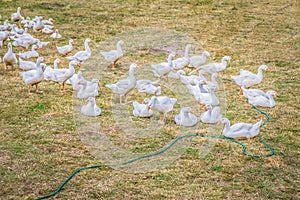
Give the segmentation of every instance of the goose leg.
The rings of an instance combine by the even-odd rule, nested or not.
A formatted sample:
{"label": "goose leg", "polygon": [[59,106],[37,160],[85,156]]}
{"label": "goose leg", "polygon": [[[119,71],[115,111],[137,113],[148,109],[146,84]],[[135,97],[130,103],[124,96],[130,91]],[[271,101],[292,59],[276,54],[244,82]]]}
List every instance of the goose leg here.
{"label": "goose leg", "polygon": [[120,95],[120,104],[122,104],[122,95]]}
{"label": "goose leg", "polygon": [[62,85],[60,83],[59,85],[59,89],[62,94],[63,92]]}
{"label": "goose leg", "polygon": [[38,92],[38,84],[35,85],[36,89],[37,90],[35,90],[37,94]]}
{"label": "goose leg", "polygon": [[30,86],[28,84],[28,94],[30,95],[31,94],[30,91]]}
{"label": "goose leg", "polygon": [[240,86],[238,95],[242,95],[242,90]]}
{"label": "goose leg", "polygon": [[115,63],[116,62],[112,63],[112,68],[114,71],[115,67]]}
{"label": "goose leg", "polygon": [[65,84],[63,82],[62,87],[62,92],[65,93],[66,92],[65,88]]}
{"label": "goose leg", "polygon": [[163,115],[164,114],[160,113],[160,117],[159,121],[162,122],[163,120]]}
{"label": "goose leg", "polygon": [[159,122],[162,123],[164,123],[165,117],[166,114],[164,113],[160,113],[160,118]]}

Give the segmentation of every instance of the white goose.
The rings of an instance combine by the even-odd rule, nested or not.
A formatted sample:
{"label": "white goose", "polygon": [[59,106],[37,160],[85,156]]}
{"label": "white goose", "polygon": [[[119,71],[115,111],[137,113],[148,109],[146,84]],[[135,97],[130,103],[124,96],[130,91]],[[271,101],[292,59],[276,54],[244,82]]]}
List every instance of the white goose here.
{"label": "white goose", "polygon": [[8,39],[9,33],[6,31],[0,31],[0,43],[1,49],[3,47],[3,43]]}
{"label": "white goose", "polygon": [[19,65],[20,69],[27,71],[30,70],[36,69],[36,63],[29,61],[22,60],[21,56],[20,58],[19,56]]}
{"label": "white goose", "polygon": [[39,49],[41,49],[49,44],[49,42],[43,42],[39,40],[38,40],[36,44],[37,45]]}
{"label": "white goose", "polygon": [[91,55],[91,51],[89,47],[89,42],[92,41],[88,38],[87,38],[84,43],[85,50],[84,51],[80,51],[76,53],[76,54],[72,56],[66,57],[68,60],[76,60],[81,63],[87,60]]}
{"label": "white goose", "polygon": [[47,27],[45,27],[40,31],[45,34],[49,34],[53,33],[53,30]]}
{"label": "white goose", "polygon": [[18,12],[11,14],[11,21],[13,22],[21,20],[23,17],[22,18],[20,11],[21,13],[21,7],[19,7],[18,6],[17,11]]}
{"label": "white goose", "polygon": [[35,17],[33,21],[34,21],[33,30],[36,32],[41,31],[45,26],[42,22],[42,17]]}
{"label": "white goose", "polygon": [[181,108],[180,113],[177,115],[176,115],[174,119],[175,123],[182,126],[191,127],[197,124],[197,117],[189,111],[192,109],[189,107],[183,107],[185,108]]}
{"label": "white goose", "polygon": [[209,90],[208,93],[201,93],[199,94],[199,98],[197,99],[200,103],[201,104],[205,105],[210,104],[214,106],[219,105],[219,101],[217,97],[214,92],[215,88],[213,85],[209,85],[208,90]]}
{"label": "white goose", "polygon": [[41,66],[41,62],[45,61],[44,60],[43,57],[40,57],[37,59],[36,70],[27,71],[25,72],[21,72],[19,73],[22,78],[22,79],[28,86],[28,94],[30,94],[30,86],[36,86],[36,92],[38,92],[38,84],[44,80],[43,72]]}
{"label": "white goose", "polygon": [[118,60],[123,57],[123,52],[121,48],[121,46],[123,43],[122,39],[121,41],[120,39],[117,43],[116,48],[116,50],[112,50],[107,52],[100,52],[100,53],[105,59],[107,61],[111,63],[112,63],[112,69],[115,69],[115,65]]}
{"label": "white goose", "polygon": [[78,81],[78,83],[80,86],[77,94],[77,98],[85,98],[94,97],[98,96],[98,79],[92,79],[91,81],[87,81],[83,79],[82,79]]}
{"label": "white goose", "polygon": [[54,22],[53,18],[49,18],[48,20],[46,19],[42,20],[42,23],[45,25],[53,25],[53,20]]}
{"label": "white goose", "polygon": [[262,70],[268,70],[268,67],[265,65],[261,65],[258,69],[256,74],[253,73],[245,70],[239,71],[242,73],[239,75],[235,76],[231,76],[235,83],[241,87],[243,87],[247,88],[257,84],[261,83],[262,79],[263,79]]}
{"label": "white goose", "polygon": [[23,25],[25,25],[25,24],[30,22],[31,20],[29,16],[28,15],[25,19],[23,16],[20,23]]}
{"label": "white goose", "polygon": [[77,83],[81,81],[79,80],[85,80],[82,75],[82,72],[80,71],[78,71],[78,73],[73,75],[71,78],[66,81],[66,84],[68,84],[72,85],[72,87],[74,91],[78,91],[80,88],[82,86]]}
{"label": "white goose", "polygon": [[46,66],[45,70],[44,68],[44,79],[47,81],[51,80],[54,75],[56,69],[58,69],[58,65],[60,62],[60,58],[59,60],[58,58],[54,60],[53,68],[49,66]]}
{"label": "white goose", "polygon": [[160,86],[148,85],[147,86],[143,86],[145,87],[139,89],[138,92],[143,93],[156,95],[160,95],[161,93],[161,88]]}
{"label": "white goose", "polygon": [[204,72],[211,74],[220,72],[226,69],[227,64],[227,60],[228,61],[230,60],[230,56],[224,56],[221,60],[221,62],[219,63],[209,63],[205,65],[199,67],[198,69],[200,69],[204,70]]}
{"label": "white goose", "polygon": [[259,89],[246,89],[246,88],[242,86],[241,88],[242,90],[243,95],[247,98],[253,98],[257,96],[263,96],[267,97],[267,94],[271,92],[273,90],[268,90],[266,93]]}
{"label": "white goose", "polygon": [[57,69],[53,69],[53,75],[47,80],[50,80],[59,84],[59,88],[61,92],[65,92],[65,88],[64,87],[66,80],[68,80],[73,75],[75,71],[74,66],[79,65],[79,62],[75,60],[71,61],[70,60],[68,68]]}
{"label": "white goose", "polygon": [[189,56],[189,50],[191,46],[190,44],[187,44],[185,48],[185,50],[184,57],[178,58],[172,61],[172,68],[178,70],[176,69],[181,69],[185,67],[189,64],[190,61]]}
{"label": "white goose", "polygon": [[147,104],[141,104],[136,101],[135,100],[132,104],[133,108],[132,114],[134,115],[132,116],[141,117],[151,117],[153,114],[153,112],[150,108],[149,110]]}
{"label": "white goose", "polygon": [[168,73],[168,78],[177,79],[179,79],[181,76],[186,74],[184,70],[179,70],[175,72],[172,72],[172,71]]}
{"label": "white goose", "polygon": [[0,31],[6,31],[10,29],[10,25],[8,21],[9,20],[5,20],[3,23],[3,25],[0,25]]}
{"label": "white goose", "polygon": [[256,136],[259,134],[259,130],[262,122],[262,120],[254,124],[246,123],[238,123],[231,126],[230,127],[230,122],[227,118],[223,118],[222,121],[223,125],[224,123],[224,128],[222,132],[225,137],[232,138],[251,138]]}
{"label": "white goose", "polygon": [[37,45],[33,44],[35,45],[32,45],[31,51],[23,52],[24,53],[19,53],[18,56],[24,59],[36,58],[39,57],[39,53],[35,50],[38,48]]}
{"label": "white goose", "polygon": [[60,35],[57,28],[54,33],[49,36],[51,37],[49,38],[58,39],[62,37],[61,34]]}
{"label": "white goose", "polygon": [[212,123],[212,124],[220,122],[222,120],[222,116],[220,111],[220,107],[217,106],[213,108],[212,107],[210,104],[207,104],[206,107],[206,111],[201,114],[200,117],[201,122],[206,123]]}
{"label": "white goose", "polygon": [[189,58],[190,61],[188,66],[194,68],[200,68],[198,67],[206,63],[207,57],[211,56],[210,55],[209,52],[205,51],[200,55],[192,56]]}
{"label": "white goose", "polygon": [[161,93],[161,88],[160,86],[156,86],[159,81],[154,81],[142,79],[143,80],[137,80],[136,85],[136,89],[139,91],[137,92],[144,93],[158,95],[162,94]]}
{"label": "white goose", "polygon": [[181,82],[187,85],[188,84],[194,85],[198,85],[200,81],[204,81],[205,82],[207,81],[203,74],[205,72],[202,70],[200,70],[198,74],[198,76],[194,75],[184,76],[186,75],[181,75],[180,78]]}
{"label": "white goose", "polygon": [[8,50],[3,57],[3,62],[5,63],[5,67],[7,70],[7,66],[11,66],[13,69],[14,65],[15,65],[19,62],[18,61],[15,54],[14,54],[12,49],[12,45],[9,41],[8,46]]}
{"label": "white goose", "polygon": [[73,50],[73,46],[72,45],[73,41],[71,38],[68,43],[68,45],[62,46],[60,47],[56,46],[58,53],[62,55],[66,55],[72,51]]}
{"label": "white goose", "polygon": [[159,78],[163,78],[162,77],[167,75],[172,69],[172,59],[175,55],[176,54],[172,53],[168,55],[167,62],[163,62],[158,64],[152,64],[151,66],[153,70],[152,70],[155,76],[158,76]]}
{"label": "white goose", "polygon": [[134,63],[133,62],[130,66],[129,72],[127,78],[125,79],[119,80],[117,83],[113,84],[108,84],[104,86],[112,90],[113,93],[121,95],[120,96],[120,104],[122,104],[122,97],[125,96],[125,104],[127,101],[126,96],[136,85],[136,80],[134,76],[134,70],[136,69],[137,65]]}
{"label": "white goose", "polygon": [[276,92],[272,90],[270,90],[265,94],[261,94],[254,97],[250,97],[250,99],[248,96],[248,100],[249,104],[256,106],[266,107],[270,108],[275,106],[274,96],[276,96]]}
{"label": "white goose", "polygon": [[82,106],[80,110],[80,111],[83,115],[90,116],[94,116],[92,117],[99,116],[101,114],[101,110],[96,104],[95,98],[93,97],[89,97],[88,100],[88,104]]}
{"label": "white goose", "polygon": [[177,100],[176,98],[170,98],[166,96],[152,96],[150,100],[147,105],[148,105],[148,109],[152,109],[154,111],[158,111],[160,114],[160,122],[163,122],[167,113],[171,111],[173,108],[173,107]]}

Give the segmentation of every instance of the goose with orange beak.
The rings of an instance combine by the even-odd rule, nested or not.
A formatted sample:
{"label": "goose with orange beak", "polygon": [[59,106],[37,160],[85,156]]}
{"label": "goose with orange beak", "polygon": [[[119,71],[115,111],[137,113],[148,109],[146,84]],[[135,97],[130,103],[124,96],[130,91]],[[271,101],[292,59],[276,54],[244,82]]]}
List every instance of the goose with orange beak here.
{"label": "goose with orange beak", "polygon": [[121,95],[120,96],[120,104],[122,104],[122,97],[125,97],[125,103],[127,103],[127,99],[126,95],[132,90],[135,88],[136,84],[136,79],[134,75],[134,72],[137,67],[138,66],[134,63],[132,63],[129,68],[128,76],[124,79],[119,80],[117,83],[113,84],[107,84],[104,86],[112,90],[113,93]]}
{"label": "goose with orange beak", "polygon": [[152,96],[150,100],[147,105],[148,105],[148,110],[153,109],[151,110],[159,112],[160,116],[160,122],[164,122],[166,115],[169,112],[173,109],[173,107],[177,100],[176,98],[170,98],[166,96]]}
{"label": "goose with orange beak", "polygon": [[18,63],[18,61],[15,54],[14,54],[12,49],[12,45],[9,41],[7,48],[8,46],[8,50],[3,57],[3,61],[5,65],[6,70],[7,68],[7,66],[12,66],[13,69],[14,65]]}
{"label": "goose with orange beak", "polygon": [[257,84],[261,83],[261,82],[263,78],[262,70],[269,70],[269,68],[265,65],[261,65],[258,69],[256,74],[249,71],[244,70],[240,70],[240,74],[236,76],[231,76],[231,77],[236,84],[240,86],[240,89],[239,94],[243,93],[242,92],[241,87],[247,88]]}

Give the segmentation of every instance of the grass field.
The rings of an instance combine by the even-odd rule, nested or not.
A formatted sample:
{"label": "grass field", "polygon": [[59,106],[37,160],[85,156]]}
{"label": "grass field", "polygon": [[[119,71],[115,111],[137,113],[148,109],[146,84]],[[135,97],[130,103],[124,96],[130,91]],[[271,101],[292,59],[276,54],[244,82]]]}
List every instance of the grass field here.
{"label": "grass field", "polygon": [[[51,41],[48,35],[35,34],[42,41],[50,41],[50,45],[39,51],[49,65],[57,56],[55,45],[62,46],[71,37],[74,41],[75,52],[82,49],[84,40],[89,37],[92,41],[90,45],[92,50],[98,48],[98,44],[124,33],[139,29],[156,28],[171,30],[184,34],[200,45],[193,50],[206,50],[210,52],[212,60],[218,61],[225,55],[232,56],[228,68],[222,73],[222,77],[230,78],[230,75],[238,74],[240,68],[255,71],[259,65],[265,64],[272,70],[264,73],[263,82],[256,87],[265,90],[271,89],[278,92],[279,96],[275,98],[276,106],[271,109],[262,109],[270,115],[270,122],[261,129],[261,137],[275,149],[275,156],[257,159],[247,157],[242,154],[240,146],[224,140],[217,140],[213,149],[205,157],[199,157],[198,144],[204,141],[200,138],[193,139],[189,148],[184,150],[180,158],[163,168],[143,173],[129,173],[107,167],[84,171],[76,175],[55,198],[60,199],[300,199],[299,150],[299,109],[300,67],[299,1],[292,0],[250,1],[179,0],[171,1],[122,0],[58,1],[53,0],[43,1],[26,0],[22,1],[0,0],[1,23],[20,7],[22,15],[33,17],[40,14],[46,18],[52,17],[63,38]],[[67,93],[60,93],[56,84],[43,82],[39,85],[43,93],[28,95],[26,86],[18,76],[19,69],[5,71],[2,62],[0,74],[0,170],[1,174],[0,199],[31,199],[52,192],[76,168],[103,163],[104,161],[92,155],[79,136],[73,113],[73,98],[70,86]],[[129,61],[134,60],[139,64],[160,62],[167,54],[154,54],[145,49],[133,52],[127,52],[114,71],[107,69],[106,75],[100,79],[99,97],[97,101],[102,110],[99,120],[110,136],[120,146],[142,154],[158,150],[176,136],[172,116],[168,118],[165,131],[159,138],[147,139],[147,144],[128,142],[116,131],[111,118],[111,92],[103,85],[116,81],[127,72]],[[263,117],[241,98],[237,96],[238,87],[232,83],[225,82],[227,105],[226,116],[234,123],[242,121],[253,122]],[[264,154],[268,153],[257,137],[248,141],[243,141],[251,154]],[[0,51],[1,58],[7,50],[4,46]],[[67,60],[63,58],[60,66],[67,66]],[[14,52],[25,51],[20,47],[14,48]]]}

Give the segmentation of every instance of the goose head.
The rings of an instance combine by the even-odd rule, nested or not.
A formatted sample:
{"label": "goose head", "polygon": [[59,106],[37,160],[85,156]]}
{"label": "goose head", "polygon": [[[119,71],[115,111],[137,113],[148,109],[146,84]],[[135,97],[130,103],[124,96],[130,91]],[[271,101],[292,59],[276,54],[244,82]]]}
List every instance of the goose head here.
{"label": "goose head", "polygon": [[229,56],[224,56],[222,59],[222,61],[228,61],[232,58]]}
{"label": "goose head", "polygon": [[38,57],[36,61],[36,65],[39,66],[40,65],[41,67],[41,63],[45,61],[44,57]]}
{"label": "goose head", "polygon": [[150,100],[147,105],[149,111],[154,105],[155,105],[155,102],[156,104],[158,100],[156,96],[152,96]]}
{"label": "goose head", "polygon": [[40,65],[43,71],[46,69],[47,65],[45,63],[41,63],[41,65]]}
{"label": "goose head", "polygon": [[279,96],[276,94],[278,93],[273,90],[269,90],[266,92],[267,96],[274,96],[272,97]]}
{"label": "goose head", "polygon": [[188,113],[192,110],[191,109],[190,107],[185,107],[181,109],[181,112],[184,113]]}
{"label": "goose head", "polygon": [[88,102],[92,104],[93,106],[95,103],[95,98],[93,97],[89,97],[88,100]]}
{"label": "goose head", "polygon": [[124,42],[121,40],[120,39],[117,43],[117,45],[122,45]]}
{"label": "goose head", "polygon": [[168,63],[172,65],[172,61],[173,57],[177,54],[173,52],[169,54],[167,60]]}
{"label": "goose head", "polygon": [[210,57],[210,55],[208,51],[205,51],[201,54],[205,57]]}
{"label": "goose head", "polygon": [[72,67],[76,66],[80,66],[80,62],[77,61],[77,60],[73,60],[69,62],[69,66],[74,66]]}
{"label": "goose head", "polygon": [[143,104],[147,104],[151,101],[150,100],[149,98],[145,98],[143,101]]}
{"label": "goose head", "polygon": [[138,64],[132,63],[129,68],[129,71],[132,72],[136,69],[138,68],[137,65]]}
{"label": "goose head", "polygon": [[262,70],[270,71],[269,70],[269,69],[266,65],[262,65],[257,69]]}
{"label": "goose head", "polygon": [[230,121],[226,118],[222,118],[221,123],[225,124],[229,124],[230,126]]}
{"label": "goose head", "polygon": [[176,74],[181,75],[186,75],[185,71],[183,70],[178,70],[176,73]]}
{"label": "goose head", "polygon": [[30,50],[34,51],[38,49],[38,47],[35,43],[33,46],[32,44],[32,49]]}
{"label": "goose head", "polygon": [[60,59],[58,58],[57,57],[54,61],[54,63],[58,63],[56,64],[60,63]]}
{"label": "goose head", "polygon": [[87,43],[91,42],[91,40],[92,39],[88,38],[84,41]]}
{"label": "goose head", "polygon": [[212,110],[212,108],[211,104],[206,104],[205,107],[206,105],[205,109],[206,111],[211,110]]}

